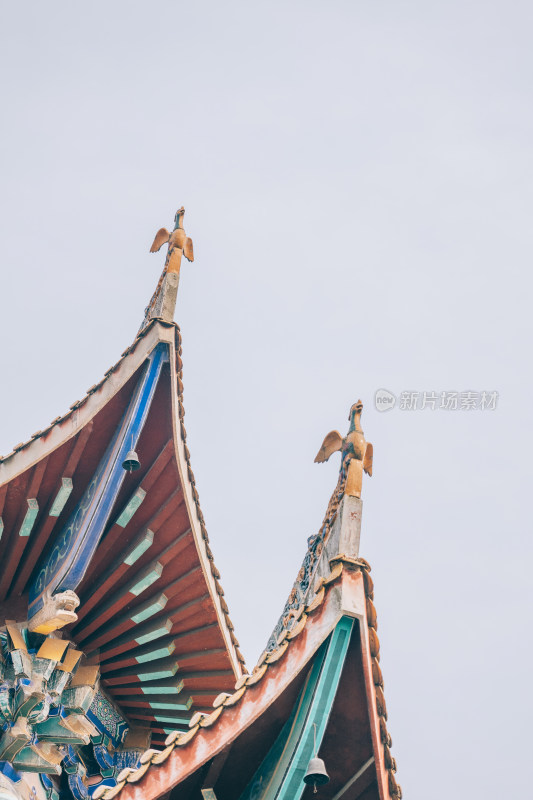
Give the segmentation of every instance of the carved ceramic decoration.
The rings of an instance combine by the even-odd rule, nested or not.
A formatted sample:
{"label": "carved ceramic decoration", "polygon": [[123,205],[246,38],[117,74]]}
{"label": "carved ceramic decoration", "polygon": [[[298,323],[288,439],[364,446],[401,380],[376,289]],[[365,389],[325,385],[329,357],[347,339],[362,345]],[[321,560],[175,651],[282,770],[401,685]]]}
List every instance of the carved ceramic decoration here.
{"label": "carved ceramic decoration", "polygon": [[79,605],[80,601],[74,591],[66,590],[55,595],[45,594],[42,607],[28,623],[28,628],[30,632],[34,632],[42,634],[48,634],[63,627],[68,624],[75,622],[78,618],[75,610]]}
{"label": "carved ceramic decoration", "polygon": [[292,589],[281,615],[269,639],[266,649],[269,652],[276,648],[279,636],[286,630],[291,630],[298,620],[298,611],[305,602],[307,596],[312,587],[322,552],[336,518],[339,505],[344,495],[346,476],[341,470],[337,485],[330,499],[325,516],[318,533],[308,538],[307,542],[308,548]]}
{"label": "carved ceramic decoration", "polygon": [[193,245],[191,238],[187,236],[182,226],[182,222],[185,211],[183,206],[176,212],[175,219],[175,225],[171,234],[165,227],[158,230],[149,252],[157,252],[164,244],[168,244],[168,249],[165,264],[165,271],[169,273],[175,272],[179,274],[182,254],[191,262],[194,262]]}
{"label": "carved ceramic decoration", "polygon": [[333,431],[327,434],[315,459],[315,463],[321,463],[327,461],[334,452],[341,451],[341,473],[346,474],[345,494],[350,496],[361,497],[363,471],[370,476],[372,475],[373,446],[365,440],[363,431],[361,427],[360,420],[363,407],[361,400],[352,406],[349,413],[350,428],[344,439],[338,431]]}
{"label": "carved ceramic decoration", "polygon": [[97,691],[88,712],[88,717],[105,736],[115,748],[121,744],[128,729],[128,724],[123,717],[101,691]]}
{"label": "carved ceramic decoration", "polygon": [[[141,753],[138,749],[123,747],[129,725],[99,689],[99,669],[97,665],[82,665],[83,653],[67,640],[38,634],[9,621],[5,628],[0,631],[0,764],[9,764],[15,771],[40,773],[47,800],[59,800],[59,795],[47,775],[59,776],[63,770],[68,776],[68,784],[76,800],[90,800],[89,785],[116,785],[116,777],[124,767],[136,768]],[[93,764],[90,783],[87,774],[86,763]]]}
{"label": "carved ceramic decoration", "polygon": [[10,762],[15,769],[27,772],[38,772],[59,775],[64,754],[63,746],[67,744],[88,745],[98,729],[85,716],[93,700],[99,676],[97,667],[78,667],[82,653],[71,646],[67,640],[44,638],[20,629],[13,623],[7,623],[5,632],[0,632],[0,722],[3,732],[0,742],[0,760]]}

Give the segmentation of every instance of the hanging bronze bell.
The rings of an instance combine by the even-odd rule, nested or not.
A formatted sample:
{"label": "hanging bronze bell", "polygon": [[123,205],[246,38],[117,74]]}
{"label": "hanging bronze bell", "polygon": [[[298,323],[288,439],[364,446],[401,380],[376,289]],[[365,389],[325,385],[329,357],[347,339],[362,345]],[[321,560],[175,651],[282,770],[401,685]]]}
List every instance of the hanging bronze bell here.
{"label": "hanging bronze bell", "polygon": [[314,790],[315,794],[317,785],[323,785],[329,782],[330,778],[326,770],[325,765],[323,760],[317,757],[315,757],[310,760],[306,774],[303,779],[306,784],[310,785],[314,785]]}
{"label": "hanging bronze bell", "polygon": [[125,459],[122,464],[123,469],[129,472],[135,471],[139,469],[141,465],[136,452],[134,450],[130,450],[127,454]]}

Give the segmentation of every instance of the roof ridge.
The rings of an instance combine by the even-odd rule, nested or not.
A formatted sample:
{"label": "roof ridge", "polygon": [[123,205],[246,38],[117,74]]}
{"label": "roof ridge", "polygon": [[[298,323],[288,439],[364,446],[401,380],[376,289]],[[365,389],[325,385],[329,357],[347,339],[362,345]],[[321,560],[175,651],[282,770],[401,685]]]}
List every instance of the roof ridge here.
{"label": "roof ridge", "polygon": [[330,498],[325,515],[317,534],[308,538],[307,542],[308,546],[299,571],[283,610],[269,638],[264,652],[268,653],[274,646],[281,632],[289,626],[294,620],[296,611],[301,605],[316,572],[323,548],[329,537],[330,532],[336,519],[341,500],[344,496],[347,476],[346,471],[340,470],[336,486]]}

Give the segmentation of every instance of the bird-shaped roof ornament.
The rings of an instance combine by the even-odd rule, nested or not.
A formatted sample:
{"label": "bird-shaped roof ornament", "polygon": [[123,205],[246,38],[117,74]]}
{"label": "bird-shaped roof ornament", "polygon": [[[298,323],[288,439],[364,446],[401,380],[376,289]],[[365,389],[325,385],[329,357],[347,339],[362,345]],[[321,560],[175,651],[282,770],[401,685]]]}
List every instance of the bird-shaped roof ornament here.
{"label": "bird-shaped roof ornament", "polygon": [[190,261],[194,260],[192,239],[186,235],[182,223],[185,210],[183,206],[176,212],[174,229],[170,232],[165,228],[160,228],[157,232],[150,250],[151,253],[157,252],[164,244],[168,244],[167,254],[163,270],[155,291],[145,311],[144,318],[138,333],[146,327],[152,319],[159,318],[169,321],[173,319],[178,288],[182,254]]}
{"label": "bird-shaped roof ornament", "polygon": [[366,442],[360,420],[363,408],[363,403],[359,400],[351,407],[349,415],[350,427],[347,435],[343,438],[339,432],[335,430],[327,434],[319,451],[314,459],[315,463],[322,463],[327,461],[334,452],[341,451],[341,475],[346,477],[344,494],[361,498],[363,471],[370,476],[372,475],[373,449],[372,444]]}
{"label": "bird-shaped roof ornament", "polygon": [[194,262],[193,245],[192,239],[186,235],[182,223],[185,212],[185,208],[183,206],[176,212],[174,229],[170,232],[165,228],[160,228],[157,232],[150,250],[151,253],[157,252],[165,243],[168,244],[168,249],[165,264],[166,272],[174,272],[179,274],[182,254],[191,262]]}

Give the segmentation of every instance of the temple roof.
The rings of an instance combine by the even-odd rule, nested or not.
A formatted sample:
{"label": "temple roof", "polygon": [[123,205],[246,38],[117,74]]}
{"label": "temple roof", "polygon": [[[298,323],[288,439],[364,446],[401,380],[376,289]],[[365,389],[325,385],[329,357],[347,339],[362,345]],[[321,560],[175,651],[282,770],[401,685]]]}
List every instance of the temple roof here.
{"label": "temple roof", "polygon": [[[187,447],[184,420],[181,335],[173,319],[182,254],[193,260],[192,242],[183,231],[181,208],[173,231],[159,230],[151,250],[169,244],[164,269],[136,338],[113,367],[68,412],[0,458],[0,605],[6,624],[0,638],[11,701],[24,684],[27,701],[0,711],[7,721],[0,756],[23,770],[59,775],[64,767],[75,799],[153,800],[177,789],[170,800],[186,800],[216,789],[216,800],[290,800],[312,791],[302,783],[309,756],[319,754],[329,763],[331,782],[321,789],[324,800],[400,800],[390,748],[370,566],[359,555],[362,474],[372,475],[372,450],[360,426],[362,402],[352,405],[348,435],[327,434],[316,461],[341,451],[339,478],[318,533],[310,537],[304,559],[281,615],[254,670],[246,674],[212,554]],[[49,800],[59,800],[53,783],[43,783]],[[57,686],[54,710],[43,694]],[[129,724],[131,737],[126,745],[123,733]],[[80,745],[78,750],[62,747],[71,741]]]}
{"label": "temple roof", "polygon": [[77,622],[64,629],[89,658],[99,661],[103,688],[133,723],[151,726],[155,741],[164,739],[170,730],[184,728],[195,709],[208,707],[217,694],[233,685],[243,663],[213,558],[191,466],[184,421],[180,328],[174,323],[152,317],[117,363],[68,412],[18,446],[0,462],[0,514],[2,530],[0,553],[4,567],[0,582],[0,602],[6,615],[23,620],[31,587],[43,556],[51,552],[57,534],[79,502],[121,418],[148,359],[162,345],[170,355],[162,368],[150,409],[136,446],[141,464],[139,471],[127,474],[110,511],[103,535],[76,591],[81,599]]}

